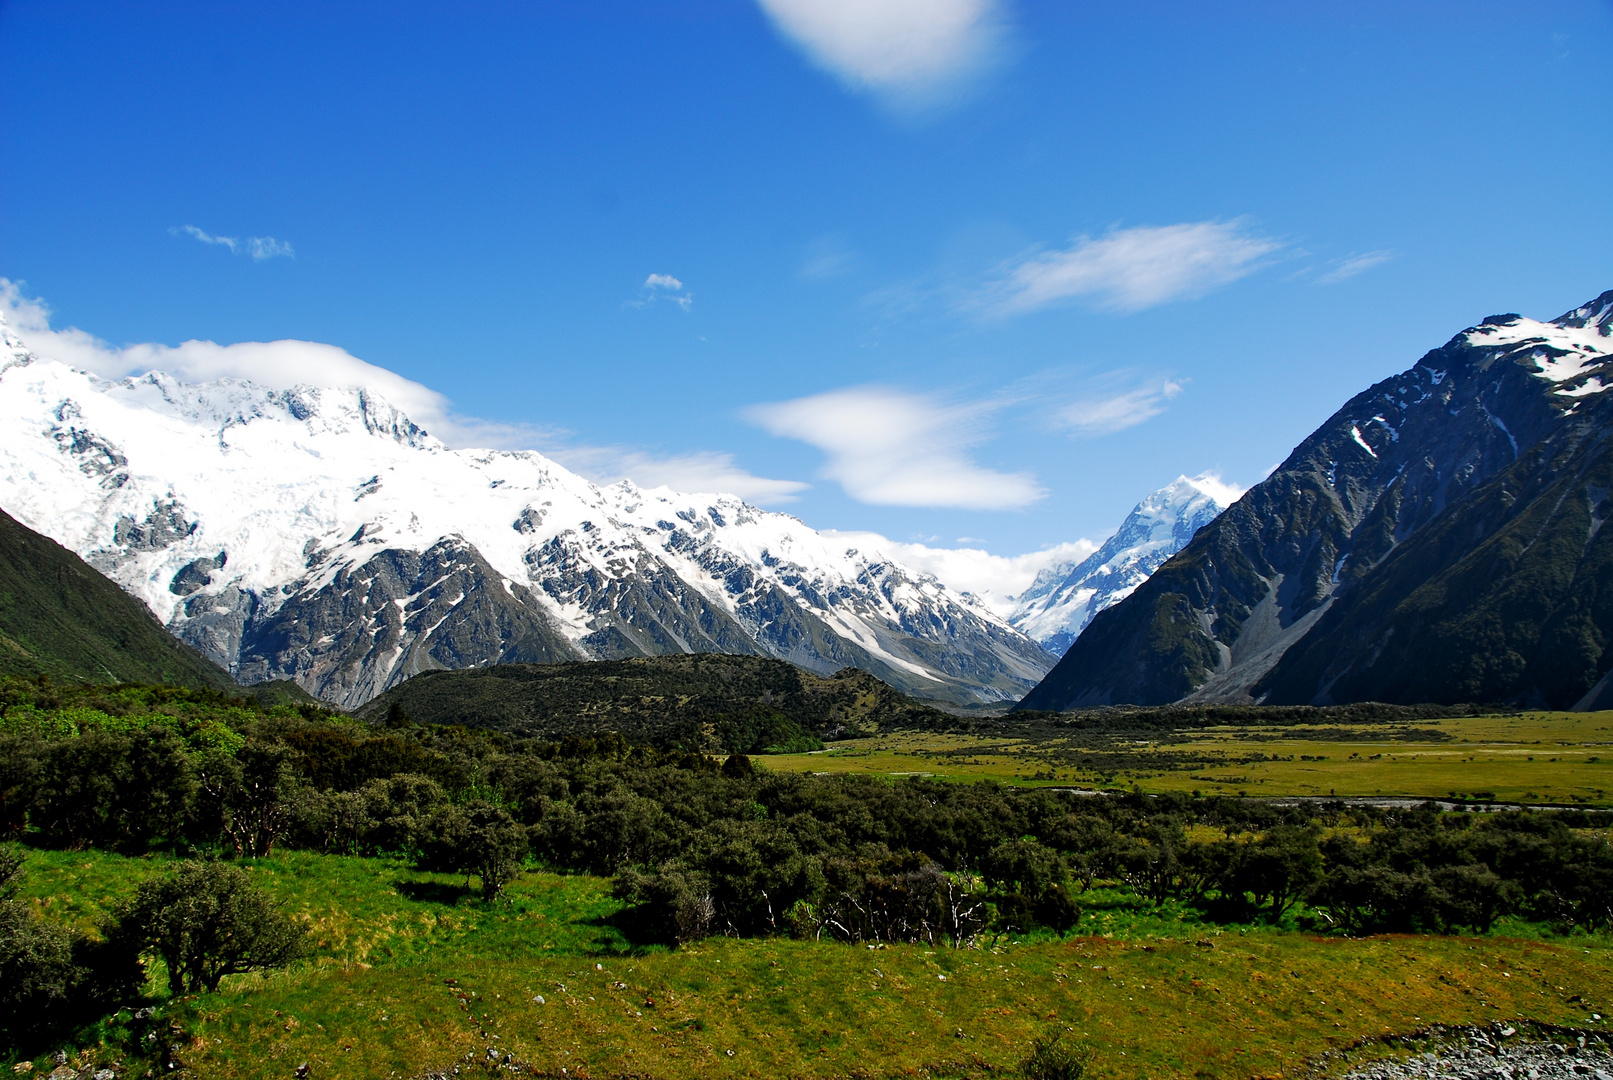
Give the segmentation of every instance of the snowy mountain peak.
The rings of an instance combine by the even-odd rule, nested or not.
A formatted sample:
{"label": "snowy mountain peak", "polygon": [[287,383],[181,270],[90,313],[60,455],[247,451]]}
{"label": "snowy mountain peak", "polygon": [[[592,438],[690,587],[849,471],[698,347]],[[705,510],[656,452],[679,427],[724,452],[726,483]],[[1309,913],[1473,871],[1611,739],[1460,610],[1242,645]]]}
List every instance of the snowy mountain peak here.
{"label": "snowy mountain peak", "polygon": [[1210,472],[1191,478],[1184,475],[1140,501],[1115,532],[1096,552],[1078,563],[1057,565],[1042,571],[1020,598],[1008,621],[1038,642],[1052,655],[1061,655],[1099,612],[1125,598],[1172,555],[1243,493]]}
{"label": "snowy mountain peak", "polygon": [[371,389],[302,386],[277,389],[234,378],[191,384],[159,371],[110,382],[54,361],[32,359],[7,330],[0,379],[0,507],[74,550],[145,602],[170,628],[247,682],[288,677],[326,699],[352,707],[419,670],[502,662],[708,651],[768,654],[822,672],[857,666],[921,696],[959,701],[1016,699],[1042,676],[1052,658],[981,603],[878,553],[864,554],[787,516],[758,509],[733,496],[643,489],[627,480],[602,489],[534,451],[451,450]]}

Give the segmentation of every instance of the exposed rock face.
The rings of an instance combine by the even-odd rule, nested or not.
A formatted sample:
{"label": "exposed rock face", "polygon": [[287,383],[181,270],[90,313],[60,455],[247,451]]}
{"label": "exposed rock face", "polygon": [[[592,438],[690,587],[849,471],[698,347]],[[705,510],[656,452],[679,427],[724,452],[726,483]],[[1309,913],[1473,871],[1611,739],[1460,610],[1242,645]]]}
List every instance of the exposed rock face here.
{"label": "exposed rock face", "polygon": [[371,391],[302,387],[282,392],[234,379],[194,386],[159,373],[109,382],[32,355],[0,323],[0,507],[78,553],[152,608],[167,626],[245,682],[291,678],[312,694],[351,708],[421,669],[718,651],[773,656],[823,674],[855,665],[916,696],[962,702],[1016,700],[1045,673],[1053,658],[981,603],[890,560],[728,496],[641,490],[627,482],[601,489],[537,453],[449,449]]}
{"label": "exposed rock face", "polygon": [[1493,317],[1424,356],[1413,368],[1358,395],[1122,603],[1101,614],[1022,705],[1048,709],[1115,703],[1159,704],[1181,700],[1299,702],[1521,701],[1566,707],[1601,700],[1590,692],[1613,666],[1613,540],[1599,534],[1613,486],[1613,399],[1601,392],[1613,383],[1613,298],[1612,291],[1548,324],[1513,315]]}

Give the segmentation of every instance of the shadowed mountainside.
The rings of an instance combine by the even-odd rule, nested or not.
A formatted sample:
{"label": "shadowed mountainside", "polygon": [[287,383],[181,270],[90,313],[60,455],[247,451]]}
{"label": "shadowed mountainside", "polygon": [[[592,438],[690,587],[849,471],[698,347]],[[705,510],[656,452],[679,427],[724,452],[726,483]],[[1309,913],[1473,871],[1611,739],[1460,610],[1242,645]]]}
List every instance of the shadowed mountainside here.
{"label": "shadowed mountainside", "polygon": [[1613,652],[1613,538],[1599,531],[1613,504],[1613,397],[1601,392],[1613,383],[1613,295],[1613,290],[1547,324],[1508,314],[1490,318],[1421,358],[1415,366],[1357,395],[1296,449],[1279,469],[1208,526],[1125,601],[1097,616],[1053,671],[1020,704],[1031,709],[1202,701],[1292,703],[1485,701],[1586,708],[1613,697],[1607,683]]}

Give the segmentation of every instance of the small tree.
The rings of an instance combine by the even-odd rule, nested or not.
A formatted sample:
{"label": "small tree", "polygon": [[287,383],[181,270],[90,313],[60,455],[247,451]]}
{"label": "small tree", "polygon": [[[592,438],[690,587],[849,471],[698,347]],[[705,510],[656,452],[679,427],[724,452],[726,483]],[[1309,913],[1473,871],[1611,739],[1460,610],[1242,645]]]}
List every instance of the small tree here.
{"label": "small tree", "polygon": [[291,753],[285,746],[250,742],[234,755],[219,750],[202,756],[196,773],[203,815],[236,853],[258,857],[269,856],[275,843],[287,835],[293,825],[297,782]]}
{"label": "small tree", "polygon": [[167,965],[170,991],[174,994],[216,990],[223,976],[285,965],[305,952],[305,932],[279,911],[271,897],[251,883],[246,873],[237,867],[215,862],[186,862],[173,877],[149,880],[141,885],[135,897],[116,913],[116,933],[160,954]]}
{"label": "small tree", "polygon": [[526,830],[503,810],[490,804],[477,802],[465,807],[466,824],[465,849],[467,862],[481,878],[484,900],[492,901],[521,873],[528,846]]}
{"label": "small tree", "polygon": [[433,816],[427,827],[427,840],[422,846],[422,864],[429,867],[459,870],[469,876],[473,874],[481,877],[483,899],[492,901],[521,873],[522,863],[528,851],[528,839],[526,829],[501,808],[482,800],[473,800],[461,806],[442,807]]}

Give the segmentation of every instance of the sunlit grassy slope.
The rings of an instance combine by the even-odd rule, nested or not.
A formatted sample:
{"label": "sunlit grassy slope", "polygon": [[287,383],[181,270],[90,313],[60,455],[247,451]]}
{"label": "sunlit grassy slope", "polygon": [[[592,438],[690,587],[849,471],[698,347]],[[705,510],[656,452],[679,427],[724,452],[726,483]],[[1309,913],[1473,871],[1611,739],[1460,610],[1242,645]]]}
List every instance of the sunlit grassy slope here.
{"label": "sunlit grassy slope", "polygon": [[1000,738],[904,732],[838,743],[822,753],[766,757],[767,768],[796,771],[919,774],[957,780],[994,779],[1010,783],[1116,787],[1268,797],[1296,795],[1451,797],[1593,805],[1613,803],[1613,713],[1529,713],[1384,724],[1268,727],[1227,726],[1135,740],[1096,750],[1078,735],[1058,733]]}
{"label": "sunlit grassy slope", "polygon": [[[1194,923],[1179,908],[1152,909],[1113,893],[1089,892],[1081,928],[1068,940],[989,941],[980,949],[877,948],[823,942],[716,940],[680,950],[633,950],[609,921],[616,908],[602,879],[533,873],[516,882],[510,903],[489,908],[461,893],[462,879],[416,872],[395,861],[293,853],[245,864],[311,930],[317,953],[288,972],[228,979],[220,993],[169,1005],[193,1038],[181,1056],[197,1076],[286,1077],[306,1061],[312,1077],[410,1077],[507,1052],[548,1075],[666,1077],[987,1076],[1016,1064],[1030,1038],[1059,1027],[1097,1047],[1092,1074],[1101,1077],[1243,1077],[1276,1073],[1356,1038],[1428,1025],[1519,1017],[1581,1025],[1613,1006],[1613,949],[1602,939],[1384,937],[1365,940],[1321,939],[1286,929],[1226,930]],[[87,926],[163,862],[93,854],[33,854],[26,894],[54,917]]]}

